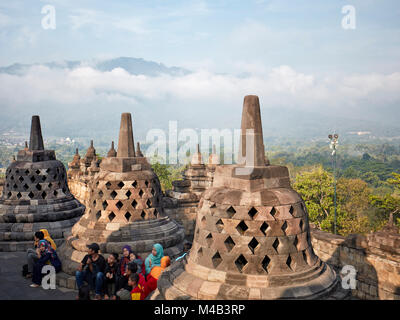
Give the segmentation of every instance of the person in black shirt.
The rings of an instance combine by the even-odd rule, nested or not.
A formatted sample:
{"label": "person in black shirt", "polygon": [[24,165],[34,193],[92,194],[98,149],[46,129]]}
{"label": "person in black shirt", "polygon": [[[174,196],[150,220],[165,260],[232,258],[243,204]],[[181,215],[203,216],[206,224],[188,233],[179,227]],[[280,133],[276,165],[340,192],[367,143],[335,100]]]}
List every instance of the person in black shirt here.
{"label": "person in black shirt", "polygon": [[108,256],[107,263],[105,271],[105,279],[104,284],[105,284],[104,288],[105,292],[104,299],[107,300],[110,298],[113,300],[116,300],[116,282],[118,266],[118,255],[117,253],[113,253]]}
{"label": "person in black shirt", "polygon": [[104,278],[104,274],[106,266],[106,262],[103,256],[99,254],[99,246],[97,243],[93,243],[88,246],[88,253],[83,259],[81,263],[76,272],[76,281],[78,289],[82,287],[84,280],[88,283],[93,291],[93,287],[95,291],[95,300],[101,300]]}

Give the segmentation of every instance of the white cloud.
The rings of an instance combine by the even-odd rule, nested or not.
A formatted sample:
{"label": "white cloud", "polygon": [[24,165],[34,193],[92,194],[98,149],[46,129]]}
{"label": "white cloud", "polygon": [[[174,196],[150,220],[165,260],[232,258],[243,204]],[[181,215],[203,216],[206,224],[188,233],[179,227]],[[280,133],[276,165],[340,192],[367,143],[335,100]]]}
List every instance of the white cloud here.
{"label": "white cloud", "polygon": [[200,71],[184,76],[175,77],[167,75],[152,77],[141,75],[131,75],[123,69],[117,68],[109,72],[102,72],[89,67],[81,67],[73,70],[63,69],[52,69],[42,66],[34,66],[23,76],[0,74],[0,100],[4,106],[26,106],[32,104],[49,104],[53,107],[69,105],[73,109],[85,105],[93,105],[107,101],[111,104],[118,102],[138,105],[144,102],[159,106],[172,101],[174,105],[204,105],[204,112],[226,109],[233,105],[240,105],[244,95],[255,94],[260,96],[262,107],[289,107],[301,110],[317,110],[322,112],[327,108],[335,107],[339,110],[348,111],[350,107],[367,108],[366,102],[383,106],[387,103],[400,103],[400,73],[396,72],[388,75],[380,74],[352,75],[337,77],[318,78],[311,74],[300,73],[288,66],[281,66],[273,69],[267,73],[238,77],[230,75],[221,75]]}

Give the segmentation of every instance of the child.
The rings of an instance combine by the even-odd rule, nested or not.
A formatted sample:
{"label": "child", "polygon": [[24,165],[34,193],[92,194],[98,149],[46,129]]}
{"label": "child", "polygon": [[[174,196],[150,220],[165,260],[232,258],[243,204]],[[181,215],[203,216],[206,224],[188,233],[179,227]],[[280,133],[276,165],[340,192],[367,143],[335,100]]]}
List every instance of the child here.
{"label": "child", "polygon": [[129,276],[129,280],[128,284],[133,288],[131,292],[131,300],[144,300],[143,288],[139,283],[139,276],[137,273],[133,273]]}
{"label": "child", "polygon": [[145,268],[143,259],[138,255],[134,252],[131,252],[130,255],[130,261],[136,263],[138,268],[137,272],[138,274],[143,273],[144,275],[144,272]]}
{"label": "child", "polygon": [[105,289],[104,287],[105,292],[104,299],[107,300],[110,298],[113,300],[116,300],[116,278],[118,266],[118,255],[117,253],[113,253],[108,257],[107,262],[107,264],[105,270]]}

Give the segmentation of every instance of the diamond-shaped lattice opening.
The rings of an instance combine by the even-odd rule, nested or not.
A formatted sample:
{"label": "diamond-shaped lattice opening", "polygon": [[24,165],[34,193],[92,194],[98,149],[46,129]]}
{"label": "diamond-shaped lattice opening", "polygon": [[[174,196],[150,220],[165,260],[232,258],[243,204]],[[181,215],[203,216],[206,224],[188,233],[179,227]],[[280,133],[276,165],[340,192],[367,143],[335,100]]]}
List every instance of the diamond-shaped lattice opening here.
{"label": "diamond-shaped lattice opening", "polygon": [[123,208],[123,203],[120,201],[119,200],[116,204],[116,208],[117,206],[118,210],[121,210],[122,206]]}
{"label": "diamond-shaped lattice opening", "polygon": [[229,236],[224,242],[225,245],[229,253],[234,247],[235,245],[235,243],[231,237]]}
{"label": "diamond-shaped lattice opening", "polygon": [[43,175],[42,178],[43,183],[46,179],[47,177],[48,176]]}
{"label": "diamond-shaped lattice opening", "polygon": [[268,274],[268,267],[270,263],[271,259],[267,256],[266,255],[262,261],[262,267]]}
{"label": "diamond-shaped lattice opening", "polygon": [[213,238],[211,233],[209,233],[206,238],[206,241],[209,247],[210,247],[213,241]]}
{"label": "diamond-shaped lattice opening", "polygon": [[216,204],[214,203],[209,207],[212,208],[216,208]]}
{"label": "diamond-shaped lattice opening", "polygon": [[113,213],[115,212],[111,212],[108,216],[110,222],[114,220],[113,219],[117,216]]}
{"label": "diamond-shaped lattice opening", "polygon": [[153,213],[153,214],[156,218],[158,215],[158,211],[156,208]]}
{"label": "diamond-shaped lattice opening", "polygon": [[62,189],[63,194],[64,192],[65,194],[67,190],[64,186]]}
{"label": "diamond-shaped lattice opening", "polygon": [[57,197],[58,193],[55,189],[53,193],[55,197],[56,195]]}
{"label": "diamond-shaped lattice opening", "polygon": [[203,255],[203,250],[204,249],[200,248],[197,253],[198,253],[198,257],[202,257]]}
{"label": "diamond-shaped lattice opening", "polygon": [[293,243],[293,244],[297,249],[298,240],[297,236],[296,235]]}
{"label": "diamond-shaped lattice opening", "polygon": [[133,208],[137,209],[136,208],[137,204],[138,204],[136,200],[133,200],[131,204]]}
{"label": "diamond-shaped lattice opening", "polygon": [[111,183],[109,182],[108,181],[105,185],[108,190],[111,186]]}
{"label": "diamond-shaped lattice opening", "polygon": [[249,211],[248,214],[252,219],[255,217],[258,212],[253,206]]}
{"label": "diamond-shaped lattice opening", "polygon": [[281,228],[286,235],[286,231],[288,227],[287,222],[285,221],[282,226]]}
{"label": "diamond-shaped lattice opening", "polygon": [[38,176],[40,174],[40,170],[39,169],[35,171]]}
{"label": "diamond-shaped lattice opening", "polygon": [[126,212],[124,216],[125,216],[126,220],[129,221],[132,215],[131,215],[129,211],[127,212]]}
{"label": "diamond-shaped lattice opening", "polygon": [[248,228],[248,227],[244,221],[243,220],[237,225],[236,229],[237,229],[239,233],[243,235]]}
{"label": "diamond-shaped lattice opening", "polygon": [[155,191],[152,187],[151,189],[151,193],[154,197],[155,193]]}
{"label": "diamond-shaped lattice opening", "polygon": [[130,197],[132,193],[130,193],[132,192],[128,190],[125,194],[127,197],[128,199]]}
{"label": "diamond-shaped lattice opening", "polygon": [[48,188],[52,188],[53,184],[51,183],[49,183],[48,186]]}
{"label": "diamond-shaped lattice opening", "polygon": [[273,207],[270,212],[270,213],[275,219],[275,214],[277,213],[277,209],[276,211],[275,207]]}
{"label": "diamond-shaped lattice opening", "polygon": [[43,199],[45,199],[47,195],[45,191],[43,191],[41,195]]}
{"label": "diamond-shaped lattice opening", "polygon": [[24,184],[23,188],[25,189],[23,190],[28,190],[29,188],[30,187],[26,184]]}
{"label": "diamond-shaped lattice opening", "polygon": [[139,191],[139,196],[142,197],[144,193],[142,189]]}
{"label": "diamond-shaped lattice opening", "polygon": [[151,206],[151,201],[148,199],[146,202],[147,207],[150,208]]}
{"label": "diamond-shaped lattice opening", "polygon": [[20,176],[18,180],[22,183],[23,181],[24,180],[22,176]]}
{"label": "diamond-shaped lattice opening", "polygon": [[260,243],[256,240],[257,239],[253,237],[251,241],[249,242],[248,246],[252,253],[254,254],[259,244]]}
{"label": "diamond-shaped lattice opening", "polygon": [[148,187],[149,183],[146,179],[145,182],[146,187]]}
{"label": "diamond-shaped lattice opening", "polygon": [[277,249],[280,243],[278,238],[276,238],[272,246],[273,246],[273,247],[277,252],[278,250]]}
{"label": "diamond-shaped lattice opening", "polygon": [[99,220],[101,216],[101,211],[98,211],[96,214],[96,219]]}
{"label": "diamond-shaped lattice opening", "polygon": [[236,210],[231,206],[225,211],[227,212],[229,217],[232,218],[233,216],[236,212]]}
{"label": "diamond-shaped lattice opening", "polygon": [[[35,182],[35,178],[33,175],[30,179],[33,184]],[[13,177],[12,176],[12,178],[13,178]]]}
{"label": "diamond-shaped lattice opening", "polygon": [[263,223],[260,228],[261,232],[265,235],[266,235],[266,232],[269,226],[266,222],[263,222]]}
{"label": "diamond-shaped lattice opening", "polygon": [[248,262],[244,256],[242,255],[241,255],[235,260],[235,264],[239,271],[242,272],[243,270],[246,266]]}
{"label": "diamond-shaped lattice opening", "polygon": [[107,210],[106,209],[108,205],[107,201],[105,199],[102,204],[103,208],[103,210]]}
{"label": "diamond-shaped lattice opening", "polygon": [[116,194],[115,190],[113,190],[110,195],[112,198],[113,199],[115,199],[116,195],[117,197],[117,192]]}
{"label": "diamond-shaped lattice opening", "polygon": [[146,215],[145,211],[142,210],[141,215],[142,219],[145,219]]}
{"label": "diamond-shaped lattice opening", "polygon": [[17,197],[19,200],[22,196],[20,192],[19,193],[18,191]]}
{"label": "diamond-shaped lattice opening", "polygon": [[303,231],[305,231],[303,229],[304,225],[303,220],[300,220],[299,227],[300,225],[300,230]]}
{"label": "diamond-shaped lattice opening", "polygon": [[104,194],[101,189],[98,193],[98,194],[101,198]]}
{"label": "diamond-shaped lattice opening", "polygon": [[134,181],[132,184],[133,187],[136,188],[138,184],[137,185],[137,181]]}
{"label": "diamond-shaped lattice opening", "polygon": [[206,219],[204,215],[201,220],[201,223],[204,228],[206,225]]}
{"label": "diamond-shaped lattice opening", "polygon": [[56,173],[53,177],[54,180],[58,180],[58,175]]}
{"label": "diamond-shaped lattice opening", "polygon": [[291,256],[289,255],[286,261],[286,265],[291,269],[293,268],[293,262]]}
{"label": "diamond-shaped lattice opening", "polygon": [[13,180],[14,180],[14,176],[11,176],[10,179]]}
{"label": "diamond-shaped lattice opening", "polygon": [[97,202],[96,201],[95,199],[93,202],[93,207],[95,207]]}
{"label": "diamond-shaped lattice opening", "polygon": [[218,251],[217,251],[212,258],[212,262],[215,269],[216,268],[220,265],[222,261],[222,257],[220,255]]}
{"label": "diamond-shaped lattice opening", "polygon": [[306,255],[306,250],[303,250],[302,253],[304,261],[308,264],[307,253]]}
{"label": "diamond-shaped lattice opening", "polygon": [[293,206],[290,206],[289,212],[292,216],[294,214],[294,210]]}
{"label": "diamond-shaped lattice opening", "polygon": [[121,181],[116,185],[120,188],[123,188],[125,184]]}
{"label": "diamond-shaped lattice opening", "polygon": [[26,170],[25,173],[27,175],[29,175],[30,171],[28,170]]}
{"label": "diamond-shaped lattice opening", "polygon": [[224,225],[222,220],[220,219],[216,222],[216,226],[218,230],[218,231],[222,231],[224,229]]}
{"label": "diamond-shaped lattice opening", "polygon": [[18,185],[17,187],[17,184],[14,184],[13,187],[15,189],[17,189]]}
{"label": "diamond-shaped lattice opening", "polygon": [[12,195],[12,194],[10,191],[7,195],[9,199]]}

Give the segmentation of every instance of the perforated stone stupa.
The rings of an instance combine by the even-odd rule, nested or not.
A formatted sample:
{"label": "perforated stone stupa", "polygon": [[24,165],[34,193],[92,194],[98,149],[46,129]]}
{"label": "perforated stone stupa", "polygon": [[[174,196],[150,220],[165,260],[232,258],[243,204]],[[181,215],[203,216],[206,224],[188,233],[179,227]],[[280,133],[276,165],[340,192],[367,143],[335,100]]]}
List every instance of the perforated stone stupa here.
{"label": "perforated stone stupa", "polygon": [[77,224],[72,228],[72,234],[60,250],[60,255],[63,262],[63,270],[71,274],[75,272],[77,264],[87,252],[86,245],[96,241],[99,245],[102,253],[121,252],[123,246],[127,244],[131,246],[133,250],[141,254],[145,255],[151,252],[154,243],[161,243],[165,250],[165,254],[173,256],[177,254],[182,250],[184,234],[183,228],[165,214],[161,205],[162,193],[159,180],[146,158],[135,153],[132,126],[131,113],[122,113],[117,153],[115,157],[113,152],[109,152],[108,156],[103,159],[100,164],[100,171],[95,174],[89,185],[90,191],[89,204],[84,214]]}
{"label": "perforated stone stupa", "polygon": [[75,199],[68,188],[66,171],[64,165],[56,159],[54,150],[45,150],[42,135],[39,116],[33,116],[31,129],[29,146],[18,152],[17,159],[11,163],[6,172],[6,178],[3,193],[0,199],[0,251],[23,251],[32,246],[33,234],[43,228],[48,230],[54,240],[59,244],[63,241],[64,235],[79,219],[86,208],[79,201]]}
{"label": "perforated stone stupa", "polygon": [[199,204],[193,245],[186,261],[174,264],[164,272],[158,282],[158,288],[161,299],[309,299],[323,297],[336,287],[337,277],[334,271],[314,254],[310,238],[310,232],[307,209],[300,195],[291,188],[287,167],[269,165],[264,149],[259,100],[257,96],[246,96],[244,100],[238,165],[221,165],[216,167],[213,186],[204,192]]}
{"label": "perforated stone stupa", "polygon": [[177,180],[172,182],[172,190],[167,190],[164,198],[163,205],[169,216],[184,226],[186,236],[189,241],[193,241],[194,230],[198,204],[203,193],[207,189],[211,187],[216,166],[219,164],[219,159],[215,152],[215,145],[213,148],[213,152],[209,157],[209,163],[206,165],[203,160],[199,145],[197,145],[197,152],[193,155],[189,166],[182,176],[183,180]]}

